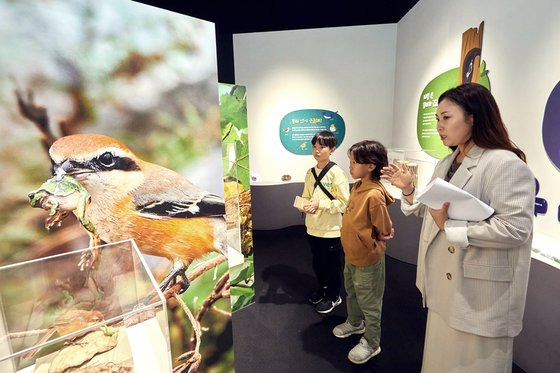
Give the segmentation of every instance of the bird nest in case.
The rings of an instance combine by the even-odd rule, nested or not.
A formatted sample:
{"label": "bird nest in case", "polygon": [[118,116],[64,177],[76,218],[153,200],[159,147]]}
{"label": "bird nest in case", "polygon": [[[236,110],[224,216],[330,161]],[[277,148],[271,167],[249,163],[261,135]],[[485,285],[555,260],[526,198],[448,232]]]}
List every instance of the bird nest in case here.
{"label": "bird nest in case", "polygon": [[[168,329],[165,301],[159,288],[143,260],[134,241],[128,240],[7,266],[0,267],[0,372],[171,372]],[[82,262],[91,258],[93,249],[96,255],[92,265],[83,267]]]}

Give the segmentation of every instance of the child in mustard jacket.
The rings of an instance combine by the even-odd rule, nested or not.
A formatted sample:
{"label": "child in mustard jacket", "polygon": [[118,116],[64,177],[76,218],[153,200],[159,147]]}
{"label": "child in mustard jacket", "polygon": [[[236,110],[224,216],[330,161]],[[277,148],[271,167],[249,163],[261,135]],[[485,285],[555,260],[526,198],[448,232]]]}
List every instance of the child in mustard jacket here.
{"label": "child in mustard jacket", "polygon": [[344,281],[347,294],[347,320],[333,329],[335,337],[344,338],[354,334],[365,333],[357,345],[349,351],[348,357],[351,362],[358,364],[364,363],[381,352],[380,343],[381,332],[380,328],[382,304],[385,285],[385,242],[383,238],[391,235],[392,223],[388,213],[388,205],[394,202],[394,198],[388,193],[380,181],[381,170],[388,165],[386,149],[380,142],[367,140],[353,145],[348,152],[350,160],[350,173],[353,178],[358,180],[352,188],[346,211],[342,219],[341,240],[345,256]]}

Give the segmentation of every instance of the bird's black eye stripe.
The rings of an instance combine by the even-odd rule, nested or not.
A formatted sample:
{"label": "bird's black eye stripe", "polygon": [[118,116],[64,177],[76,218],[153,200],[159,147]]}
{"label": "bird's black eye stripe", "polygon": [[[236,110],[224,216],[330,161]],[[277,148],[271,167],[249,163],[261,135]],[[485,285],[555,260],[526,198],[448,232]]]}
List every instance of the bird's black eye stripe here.
{"label": "bird's black eye stripe", "polygon": [[109,152],[105,152],[93,160],[93,166],[99,170],[112,170],[133,171],[141,170],[135,161],[130,158],[126,157],[117,156]]}
{"label": "bird's black eye stripe", "polygon": [[52,163],[51,172],[54,176],[57,168],[62,167],[68,174],[82,173],[86,171],[92,172],[116,170],[129,171],[139,171],[140,168],[136,162],[130,158],[126,157],[115,156],[114,154],[107,152],[89,161],[80,162],[76,161],[67,160],[58,164]]}

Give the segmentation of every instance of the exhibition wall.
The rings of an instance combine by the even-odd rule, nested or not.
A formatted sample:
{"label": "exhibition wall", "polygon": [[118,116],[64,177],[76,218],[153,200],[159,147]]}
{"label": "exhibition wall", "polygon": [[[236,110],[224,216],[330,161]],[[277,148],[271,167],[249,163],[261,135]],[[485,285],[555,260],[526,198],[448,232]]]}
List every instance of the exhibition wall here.
{"label": "exhibition wall", "polygon": [[[559,196],[555,191],[560,182],[560,171],[551,160],[543,144],[543,117],[549,96],[560,80],[560,52],[557,47],[560,34],[560,23],[552,21],[560,17],[560,2],[549,0],[529,3],[521,0],[485,2],[481,0],[438,2],[434,0],[420,0],[397,25],[381,25],[234,35],[236,82],[247,86],[250,103],[248,109],[251,145],[251,168],[262,175],[262,183],[253,183],[254,229],[276,229],[301,221],[297,213],[288,205],[301,184],[305,170],[315,163],[309,156],[296,156],[283,149],[278,138],[278,126],[283,115],[293,110],[308,108],[339,110],[346,123],[347,137],[340,148],[345,149],[353,143],[366,138],[374,138],[384,143],[392,150],[400,150],[433,165],[436,159],[421,153],[417,136],[417,120],[420,97],[425,86],[435,77],[460,65],[462,33],[485,22],[481,58],[486,61],[491,88],[513,140],[527,155],[528,163],[540,185],[537,197],[547,201],[548,211],[536,215],[534,247],[551,257],[560,257]],[[549,284],[560,283],[558,263],[538,255],[533,255],[524,329],[514,343],[514,361],[528,372],[553,372],[560,363],[560,353],[556,343],[559,325],[553,318],[560,310],[560,302],[550,295]],[[335,153],[334,160],[347,170],[346,151]],[[286,173],[292,174],[293,185],[280,181],[280,176]],[[414,253],[399,252],[397,258],[414,259]],[[395,222],[405,225],[412,220],[399,217]],[[419,179],[425,181],[431,172]],[[409,250],[417,250],[412,244]]]}
{"label": "exhibition wall", "polygon": [[[421,0],[398,24],[393,133],[393,146],[400,148],[417,148],[416,125],[419,97],[425,85],[437,75],[459,65],[462,32],[485,21],[481,58],[486,61],[491,87],[513,141],[525,151],[529,165],[540,185],[537,197],[548,201],[547,214],[538,214],[535,219],[535,234],[533,246],[549,257],[560,258],[560,234],[558,217],[560,197],[556,190],[560,182],[560,171],[550,160],[543,145],[543,117],[547,100],[560,79],[558,40],[560,36],[560,23],[552,21],[560,17],[560,3],[553,0],[530,2],[520,0],[485,2],[480,0],[441,2],[433,0]],[[524,321],[524,329],[514,342],[514,361],[528,372],[555,372],[560,362],[560,353],[556,340],[559,330],[557,318],[560,307],[555,291],[560,280],[558,264],[533,253]]]}
{"label": "exhibition wall", "polygon": [[350,27],[244,34],[234,35],[234,50],[236,83],[248,86],[248,112],[251,172],[257,176],[262,184],[280,183],[282,175],[290,175],[292,181],[303,181],[306,171],[315,163],[312,157],[292,154],[283,148],[278,135],[280,123],[285,114],[302,109],[321,109],[337,112],[346,122],[346,135],[332,159],[344,169],[348,169],[347,149],[354,143],[367,138],[375,138],[385,143],[390,143],[392,134],[394,82],[397,24]]}
{"label": "exhibition wall", "polygon": [[[539,14],[560,15],[560,5],[552,0],[530,4],[520,0],[495,2],[485,5],[481,2],[454,1],[441,4],[432,0],[421,1],[397,24],[243,34],[234,34],[234,52],[237,83],[248,86],[251,99],[248,110],[249,136],[253,145],[250,155],[252,170],[262,184],[280,183],[282,175],[290,175],[292,181],[303,181],[305,170],[313,164],[313,159],[292,154],[282,147],[277,133],[282,116],[294,110],[316,108],[337,111],[345,119],[347,132],[340,151],[334,153],[333,160],[346,170],[348,165],[345,151],[352,143],[367,138],[376,138],[392,149],[403,149],[433,165],[435,159],[420,152],[416,132],[418,105],[422,89],[437,75],[459,66],[461,54],[461,38],[464,31],[485,21],[482,51],[482,59],[486,62],[492,91],[498,102],[512,138],[528,155],[528,163],[540,184],[538,196],[547,202],[548,211],[536,217],[534,246],[549,256],[560,257],[560,234],[558,217],[560,197],[553,189],[560,183],[560,172],[549,159],[543,145],[542,132],[543,114],[548,97],[560,79],[559,55],[555,43],[560,32],[560,24],[542,21]],[[424,183],[431,173],[429,168],[420,178]],[[461,17],[450,16],[460,13]]]}
{"label": "exhibition wall", "polygon": [[416,127],[418,104],[422,90],[427,83],[440,73],[459,66],[462,33],[469,28],[478,26],[484,20],[484,32],[482,48],[482,59],[486,61],[492,92],[496,99],[512,139],[527,155],[528,164],[539,182],[540,190],[537,196],[548,201],[548,213],[536,217],[534,247],[560,258],[560,223],[558,219],[560,196],[557,192],[557,187],[560,183],[560,172],[549,159],[543,145],[542,130],[545,106],[551,92],[560,80],[559,49],[560,23],[551,21],[560,17],[560,3],[553,0],[530,2],[521,0],[485,2],[481,0],[440,2],[433,0],[421,0],[398,24],[393,133],[392,141],[393,147],[409,149],[417,148]]}

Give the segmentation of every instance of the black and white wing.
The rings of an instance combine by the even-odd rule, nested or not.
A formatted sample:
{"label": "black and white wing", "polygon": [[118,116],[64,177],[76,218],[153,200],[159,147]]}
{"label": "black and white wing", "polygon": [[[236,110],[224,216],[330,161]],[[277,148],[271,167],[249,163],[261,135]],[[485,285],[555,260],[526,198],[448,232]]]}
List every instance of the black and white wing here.
{"label": "black and white wing", "polygon": [[181,218],[210,217],[223,217],[225,214],[225,206],[223,198],[205,191],[194,185],[184,178],[172,171],[158,166],[152,165],[158,169],[157,178],[151,177],[153,174],[148,173],[145,181],[142,186],[133,192],[133,197],[137,212],[143,216],[154,219]]}

